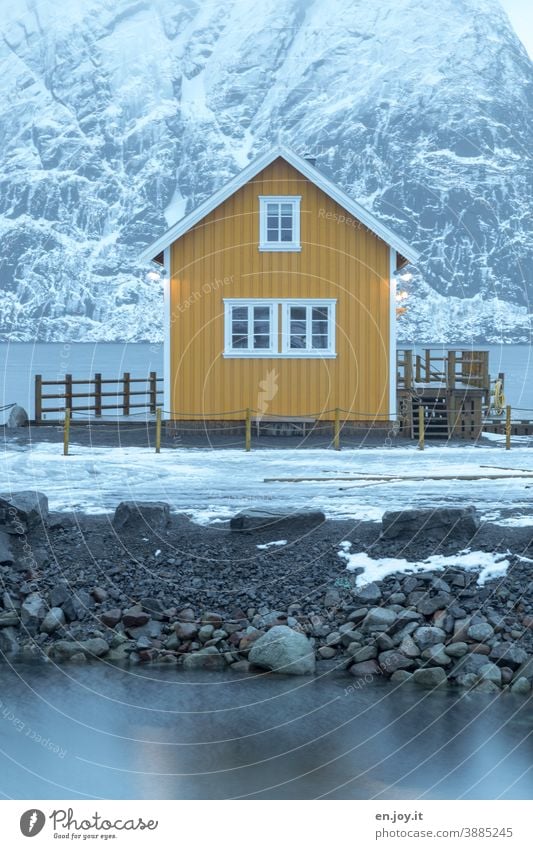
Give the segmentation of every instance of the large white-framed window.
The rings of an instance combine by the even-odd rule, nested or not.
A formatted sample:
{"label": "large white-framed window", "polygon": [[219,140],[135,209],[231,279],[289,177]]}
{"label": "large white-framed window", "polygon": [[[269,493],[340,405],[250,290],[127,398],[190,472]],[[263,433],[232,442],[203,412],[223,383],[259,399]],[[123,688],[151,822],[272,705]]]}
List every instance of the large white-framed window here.
{"label": "large white-framed window", "polygon": [[[231,358],[336,358],[336,345],[336,299],[266,299],[224,299],[225,341],[224,357]],[[281,333],[279,333],[279,316],[281,316]]]}
{"label": "large white-framed window", "polygon": [[336,355],[335,346],[335,300],[309,300],[299,299],[291,301],[285,301],[282,306],[282,351],[285,356],[300,357],[330,357]]}
{"label": "large white-framed window", "polygon": [[266,299],[250,301],[242,299],[225,300],[225,356],[240,357],[266,357],[276,353],[278,349],[278,308],[276,302]]}
{"label": "large white-framed window", "polygon": [[300,208],[301,196],[259,196],[260,226],[259,251],[301,251],[300,236]]}

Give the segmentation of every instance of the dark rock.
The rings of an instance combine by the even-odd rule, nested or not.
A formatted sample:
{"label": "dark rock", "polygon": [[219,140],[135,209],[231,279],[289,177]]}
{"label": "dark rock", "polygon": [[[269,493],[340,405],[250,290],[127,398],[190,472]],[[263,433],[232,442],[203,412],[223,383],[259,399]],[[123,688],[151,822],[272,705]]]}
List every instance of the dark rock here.
{"label": "dark rock", "polygon": [[77,620],[83,620],[90,610],[94,609],[95,604],[94,600],[90,594],[84,590],[80,590],[75,593],[71,593],[65,602],[61,606],[68,622],[73,622]]}
{"label": "dark rock", "polygon": [[119,608],[114,608],[103,612],[100,616],[100,621],[106,626],[110,628],[114,628],[121,620],[122,616],[122,612]]}
{"label": "dark rock", "polygon": [[190,640],[194,638],[198,633],[198,625],[192,622],[177,622],[174,626],[175,632],[178,638],[182,640]]}
{"label": "dark rock", "polygon": [[414,660],[405,656],[400,651],[390,650],[381,653],[378,658],[379,665],[385,674],[390,674],[401,669],[411,670],[415,665]]}
{"label": "dark rock", "polygon": [[68,588],[63,584],[58,584],[49,591],[48,598],[51,607],[59,607],[63,605],[70,597],[70,592]]}
{"label": "dark rock", "polygon": [[108,596],[107,591],[100,587],[96,587],[92,589],[91,594],[95,601],[95,602],[100,604],[107,600]]}
{"label": "dark rock", "polygon": [[183,668],[190,671],[203,670],[219,670],[227,668],[227,662],[223,655],[219,653],[215,647],[206,647],[192,653],[186,654],[183,661]]}
{"label": "dark rock", "polygon": [[0,613],[0,628],[4,628],[8,627],[17,626],[20,624],[20,617],[18,613],[13,610],[8,611],[4,611]]}
{"label": "dark rock", "polygon": [[122,615],[122,621],[125,628],[137,628],[142,626],[149,622],[150,618],[150,615],[144,611],[140,605],[136,605],[124,611]]}
{"label": "dark rock", "polygon": [[14,553],[12,549],[9,535],[0,529],[0,565],[12,565],[15,561]]}
{"label": "dark rock", "polygon": [[45,494],[37,491],[22,491],[9,494],[1,494],[0,499],[0,523],[8,533],[19,535],[24,534],[31,529],[40,525],[45,521],[48,515],[48,500]]}
{"label": "dark rock", "polygon": [[413,638],[420,648],[423,650],[429,647],[443,642],[446,637],[445,631],[440,628],[432,626],[423,626],[416,629],[413,634]]}
{"label": "dark rock", "polygon": [[479,527],[479,519],[475,508],[471,506],[459,508],[440,507],[433,509],[412,509],[400,511],[386,511],[382,519],[382,537],[388,539],[394,539],[398,537],[407,537],[412,538],[417,536],[421,539],[428,538],[443,538],[449,536],[455,540],[459,537],[465,537],[469,538],[475,534]]}
{"label": "dark rock", "polygon": [[116,530],[136,530],[140,532],[153,531],[160,531],[165,529],[169,523],[170,519],[170,507],[168,503],[161,502],[123,501],[116,508],[113,520],[113,525]]}
{"label": "dark rock", "polygon": [[398,615],[396,612],[386,608],[374,607],[369,610],[362,624],[362,628],[364,632],[379,631],[388,631],[396,622]]}
{"label": "dark rock", "polygon": [[[354,598],[359,602],[373,604],[380,601],[382,597],[382,593],[381,590],[376,583],[372,582],[358,588],[354,592]],[[389,603],[392,603],[390,599],[389,597]]]}
{"label": "dark rock", "polygon": [[283,529],[293,530],[297,532],[319,526],[325,522],[325,516],[322,511],[314,510],[300,510],[290,511],[265,508],[249,508],[242,511],[231,519],[230,528],[234,531],[258,531],[265,530],[276,533]]}
{"label": "dark rock", "polygon": [[507,666],[514,670],[517,669],[528,660],[528,653],[522,648],[512,643],[502,642],[491,648],[490,657],[496,663],[501,666]]}
{"label": "dark rock", "polygon": [[413,683],[421,687],[428,689],[432,689],[436,687],[441,687],[447,685],[447,678],[446,673],[442,667],[439,666],[435,667],[418,669],[413,672],[412,679]]}
{"label": "dark rock", "polygon": [[355,677],[361,677],[378,675],[382,675],[382,671],[376,660],[372,659],[354,664],[349,668],[349,673]]}
{"label": "dark rock", "polygon": [[429,616],[439,610],[445,610],[450,603],[452,599],[451,595],[447,593],[440,593],[432,597],[426,597],[420,600],[417,606],[417,611],[425,616]]}

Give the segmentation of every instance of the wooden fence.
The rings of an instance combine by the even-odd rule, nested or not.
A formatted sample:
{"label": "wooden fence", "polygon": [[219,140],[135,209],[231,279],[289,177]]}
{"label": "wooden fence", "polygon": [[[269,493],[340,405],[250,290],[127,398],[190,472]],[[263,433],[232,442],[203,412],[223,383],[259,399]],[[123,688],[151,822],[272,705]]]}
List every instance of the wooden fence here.
{"label": "wooden fence", "polygon": [[[159,397],[164,393],[161,387],[164,378],[158,377],[156,372],[151,372],[147,378],[134,378],[126,371],[121,378],[104,378],[97,372],[92,379],[73,379],[72,374],[66,374],[63,378],[55,380],[43,379],[41,375],[35,375],[35,424],[41,424],[43,420],[52,421],[48,414],[59,413],[63,414],[68,408],[71,413],[93,413],[96,418],[102,418],[104,410],[114,410],[118,416],[129,416],[132,409],[144,409],[155,415]],[[62,391],[46,392],[46,387],[60,387]],[[63,402],[58,405],[48,406],[48,401]],[[86,404],[79,404],[82,399],[87,400]],[[57,416],[56,421],[64,417]],[[141,395],[145,400],[139,400]]]}

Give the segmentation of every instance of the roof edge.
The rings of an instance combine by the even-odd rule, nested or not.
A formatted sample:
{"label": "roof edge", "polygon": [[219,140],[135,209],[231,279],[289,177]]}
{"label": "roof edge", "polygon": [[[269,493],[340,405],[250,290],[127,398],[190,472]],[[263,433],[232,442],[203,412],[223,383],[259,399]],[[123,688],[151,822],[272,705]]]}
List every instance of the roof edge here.
{"label": "roof edge", "polygon": [[158,254],[183,235],[266,167],[279,157],[284,159],[304,176],[316,185],[330,197],[346,209],[379,237],[415,265],[420,257],[420,253],[362,206],[351,198],[346,192],[335,184],[307,160],[284,146],[275,146],[257,157],[224,186],[215,192],[201,204],[179,220],[140,254],[139,259],[141,263],[149,262]]}

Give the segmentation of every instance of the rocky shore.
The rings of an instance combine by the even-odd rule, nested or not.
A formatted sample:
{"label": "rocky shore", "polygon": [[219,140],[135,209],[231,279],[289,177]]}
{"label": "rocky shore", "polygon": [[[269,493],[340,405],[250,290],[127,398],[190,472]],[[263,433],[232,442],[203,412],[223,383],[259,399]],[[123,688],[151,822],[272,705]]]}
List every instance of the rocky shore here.
{"label": "rocky shore", "polygon": [[[84,663],[94,660],[131,665],[157,663],[193,670],[271,671],[296,675],[340,671],[355,688],[383,677],[425,688],[452,686],[496,693],[506,690],[527,696],[533,681],[533,538],[531,528],[511,528],[479,523],[474,510],[406,511],[385,516],[382,523],[326,521],[318,511],[284,516],[251,510],[229,522],[200,527],[162,503],[120,503],[112,517],[49,513],[45,494],[25,491],[0,498],[0,651],[6,662],[40,659],[49,662]],[[353,551],[366,553],[369,558],[402,558],[418,563],[433,554],[453,555],[466,546],[473,552],[504,552],[509,565],[505,574],[479,585],[480,567],[466,570],[453,565],[386,574],[382,580],[366,580],[360,569],[349,571],[344,557],[349,542]]]}

